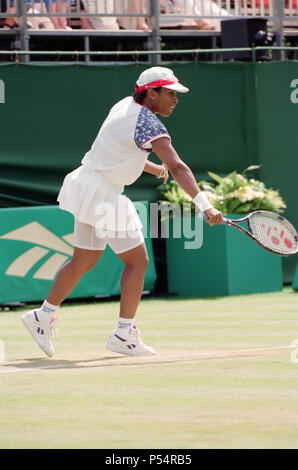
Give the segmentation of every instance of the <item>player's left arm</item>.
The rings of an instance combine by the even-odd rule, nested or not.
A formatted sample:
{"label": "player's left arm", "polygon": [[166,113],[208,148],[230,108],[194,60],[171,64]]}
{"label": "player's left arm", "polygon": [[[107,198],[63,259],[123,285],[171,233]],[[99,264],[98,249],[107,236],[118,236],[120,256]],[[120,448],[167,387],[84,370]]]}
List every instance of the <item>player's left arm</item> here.
{"label": "player's left arm", "polygon": [[163,183],[165,184],[167,181],[169,176],[168,171],[168,170],[165,164],[161,165],[159,165],[149,161],[147,161],[144,168],[144,171],[153,175],[157,177],[158,178],[163,178]]}

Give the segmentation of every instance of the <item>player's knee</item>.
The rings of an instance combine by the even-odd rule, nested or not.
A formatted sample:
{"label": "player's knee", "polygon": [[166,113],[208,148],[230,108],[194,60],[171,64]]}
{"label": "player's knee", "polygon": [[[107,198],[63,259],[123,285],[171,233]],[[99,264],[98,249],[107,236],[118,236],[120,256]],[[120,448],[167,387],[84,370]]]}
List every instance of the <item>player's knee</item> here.
{"label": "player's knee", "polygon": [[146,271],[148,267],[149,263],[149,257],[147,255],[144,257],[143,264],[144,270]]}
{"label": "player's knee", "polygon": [[141,275],[145,273],[148,267],[149,261],[149,259],[147,255],[145,255],[132,262],[134,263],[128,262],[126,264],[126,268],[137,272]]}
{"label": "player's knee", "polygon": [[73,258],[72,261],[72,266],[74,270],[84,274],[91,270],[96,266],[97,262],[97,260],[93,259],[77,259]]}
{"label": "player's knee", "polygon": [[148,267],[149,263],[149,259],[147,255],[145,255],[140,261],[138,265],[138,270],[143,273],[145,273]]}

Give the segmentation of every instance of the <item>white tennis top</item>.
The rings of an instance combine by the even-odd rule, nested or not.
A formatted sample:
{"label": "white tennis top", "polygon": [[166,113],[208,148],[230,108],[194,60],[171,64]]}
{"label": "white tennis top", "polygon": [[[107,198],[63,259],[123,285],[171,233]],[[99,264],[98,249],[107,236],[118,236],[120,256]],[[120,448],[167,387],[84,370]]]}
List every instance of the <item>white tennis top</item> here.
{"label": "white tennis top", "polygon": [[114,105],[103,123],[91,148],[82,159],[82,165],[67,175],[64,180],[57,199],[61,209],[71,212],[78,221],[95,226],[98,234],[103,237],[106,233],[141,229],[142,225],[133,203],[123,193],[125,185],[131,185],[142,173],[148,156],[152,149],[151,142],[162,136],[170,137],[165,127],[157,117],[147,108],[136,103],[132,97],[127,97]]}
{"label": "white tennis top", "polygon": [[82,161],[82,164],[93,170],[97,170],[111,181],[117,184],[130,185],[140,176],[143,171],[148,155],[152,150],[151,142],[162,136],[170,137],[168,131],[159,119],[148,109],[136,103],[132,97],[126,97],[112,107],[107,117],[102,125],[94,142],[91,148],[85,155]]}

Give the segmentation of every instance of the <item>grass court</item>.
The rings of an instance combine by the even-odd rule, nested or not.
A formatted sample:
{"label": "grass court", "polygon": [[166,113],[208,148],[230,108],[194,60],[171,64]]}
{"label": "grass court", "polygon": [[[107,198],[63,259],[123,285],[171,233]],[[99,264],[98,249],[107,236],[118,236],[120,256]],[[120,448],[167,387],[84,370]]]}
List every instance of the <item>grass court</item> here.
{"label": "grass court", "polygon": [[298,337],[298,316],[297,293],[286,287],[282,292],[217,298],[143,298],[138,311],[137,324],[142,333],[144,341],[159,351],[156,357],[136,358],[119,355],[104,348],[107,338],[117,322],[119,301],[101,301],[86,303],[64,303],[59,312],[58,335],[55,341],[56,355],[48,359],[35,343],[21,322],[20,315],[29,308],[0,312],[0,339],[5,345],[5,362],[0,365],[0,416],[1,422],[0,449],[43,449],[157,449],[298,448],[298,346],[291,345]]}

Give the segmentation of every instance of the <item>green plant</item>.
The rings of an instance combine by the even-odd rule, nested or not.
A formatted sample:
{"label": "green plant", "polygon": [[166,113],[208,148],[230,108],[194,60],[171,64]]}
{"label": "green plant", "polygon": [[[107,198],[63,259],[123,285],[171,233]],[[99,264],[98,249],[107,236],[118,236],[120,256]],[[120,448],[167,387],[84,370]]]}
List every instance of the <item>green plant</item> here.
{"label": "green plant", "polygon": [[[230,214],[245,214],[255,210],[261,209],[282,212],[286,205],[278,191],[271,188],[267,188],[263,182],[248,177],[247,172],[260,168],[259,166],[250,166],[241,173],[234,171],[223,177],[209,171],[208,174],[213,181],[202,181],[198,183],[199,189],[204,191],[213,206],[225,215]],[[173,204],[177,204],[181,205],[187,202],[191,202],[191,199],[179,185],[175,181],[171,180],[168,184],[162,185],[158,188],[162,195],[163,200]]]}

